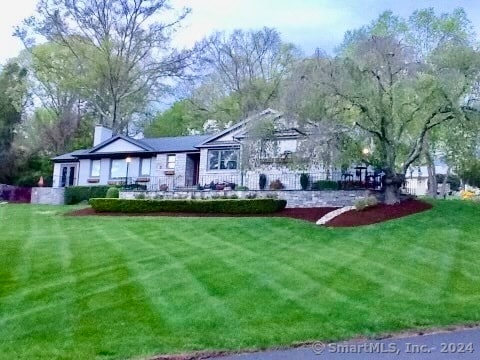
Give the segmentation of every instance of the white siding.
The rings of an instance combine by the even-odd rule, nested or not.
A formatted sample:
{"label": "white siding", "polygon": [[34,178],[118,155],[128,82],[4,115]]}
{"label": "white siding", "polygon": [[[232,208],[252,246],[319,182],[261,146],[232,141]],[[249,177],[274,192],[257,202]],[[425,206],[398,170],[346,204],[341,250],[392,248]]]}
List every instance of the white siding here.
{"label": "white siding", "polygon": [[143,151],[145,150],[129,142],[122,139],[117,139],[117,140],[98,150],[94,153],[102,153],[123,152],[128,152]]}
{"label": "white siding", "polygon": [[[89,159],[81,159],[79,162],[79,166],[78,185],[84,186],[87,185],[94,185],[96,184],[91,184],[87,181],[90,176],[90,168],[91,164]],[[102,163],[101,166],[100,170],[102,173]]]}
{"label": "white siding", "polygon": [[53,174],[53,178],[52,187],[56,188],[60,187],[61,166],[63,164],[59,163],[55,163],[54,166]]}

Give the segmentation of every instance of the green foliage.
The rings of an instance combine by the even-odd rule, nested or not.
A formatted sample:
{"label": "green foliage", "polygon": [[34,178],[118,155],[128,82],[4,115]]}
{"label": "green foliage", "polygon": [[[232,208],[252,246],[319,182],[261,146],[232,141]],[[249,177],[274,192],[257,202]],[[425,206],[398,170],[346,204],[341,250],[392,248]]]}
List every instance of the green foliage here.
{"label": "green foliage", "polygon": [[369,196],[362,199],[357,200],[354,205],[355,205],[355,210],[360,211],[364,210],[370,207],[376,206],[378,203],[378,201],[376,197],[374,196]]}
{"label": "green foliage", "polygon": [[65,188],[65,204],[70,205],[77,204],[83,201],[86,201],[92,198],[105,198],[108,190],[111,186],[104,186],[100,185],[98,186],[71,186]]}
{"label": "green foliage", "polygon": [[2,70],[0,74],[0,165],[0,183],[10,182],[13,175],[13,169],[15,165],[14,156],[12,150],[12,146],[17,128],[21,121],[21,116],[23,109],[24,100],[27,93],[25,85],[27,72],[16,63],[8,63]]}
{"label": "green foliage", "polygon": [[185,99],[174,103],[172,107],[156,116],[145,128],[144,132],[145,136],[150,137],[175,136],[188,135],[190,130],[194,130],[201,131],[203,124],[208,118],[204,113],[197,111],[191,103]]}
{"label": "green foliage", "polygon": [[239,199],[201,200],[136,200],[92,198],[88,201],[94,210],[100,212],[140,213],[159,212],[182,212],[205,213],[253,214],[273,213],[280,211],[286,207],[286,200],[262,199],[249,200]]}
{"label": "green foliage", "polygon": [[260,174],[259,177],[259,186],[260,190],[264,190],[266,188],[267,178],[265,174]]}
{"label": "green foliage", "polygon": [[[450,174],[447,179],[447,183],[451,184],[450,185],[450,188],[452,191],[456,191],[460,190],[461,181],[459,176]],[[444,180],[445,176],[444,174],[436,174],[436,178],[438,186],[440,187]]]}
{"label": "green foliage", "polygon": [[237,186],[236,189],[238,191],[247,191],[250,189],[246,186]]}
{"label": "green foliage", "polygon": [[116,187],[109,187],[106,194],[106,198],[119,198],[119,189]]}
{"label": "green foliage", "polygon": [[310,178],[309,174],[303,173],[300,176],[300,183],[302,190],[307,190],[308,186],[309,186]]}
{"label": "green foliage", "polygon": [[461,168],[459,175],[463,180],[468,185],[476,187],[480,187],[480,160],[476,159],[475,160],[471,160]]}
{"label": "green foliage", "polygon": [[311,189],[314,190],[338,190],[339,188],[339,183],[335,181],[325,180],[319,180],[312,183]]}
{"label": "green foliage", "polygon": [[53,164],[49,157],[45,156],[42,156],[38,154],[34,154],[28,158],[23,161],[19,161],[19,165],[16,170],[15,174],[13,178],[13,184],[20,186],[26,186],[30,187],[37,186],[40,177],[43,177],[44,182],[44,186],[51,186],[52,182]]}

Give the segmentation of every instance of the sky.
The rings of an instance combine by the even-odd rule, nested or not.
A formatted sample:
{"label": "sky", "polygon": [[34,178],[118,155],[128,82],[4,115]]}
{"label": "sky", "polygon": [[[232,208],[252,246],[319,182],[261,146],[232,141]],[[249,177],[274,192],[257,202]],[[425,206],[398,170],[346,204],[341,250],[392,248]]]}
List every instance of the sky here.
{"label": "sky", "polygon": [[[181,30],[176,34],[175,43],[181,46],[189,46],[216,30],[230,31],[237,28],[256,29],[266,26],[275,28],[281,32],[283,40],[297,44],[307,55],[317,48],[330,52],[342,41],[345,31],[357,28],[376,19],[382,11],[391,10],[398,15],[407,17],[416,9],[434,7],[438,13],[449,12],[458,7],[464,7],[475,28],[476,33],[480,35],[480,0],[474,0],[333,0],[174,0],[170,0],[174,8],[188,7],[192,9],[192,13],[184,22]],[[0,64],[17,55],[22,48],[21,42],[12,36],[14,26],[20,24],[23,19],[34,14],[37,0],[16,0],[8,3],[0,13]]]}

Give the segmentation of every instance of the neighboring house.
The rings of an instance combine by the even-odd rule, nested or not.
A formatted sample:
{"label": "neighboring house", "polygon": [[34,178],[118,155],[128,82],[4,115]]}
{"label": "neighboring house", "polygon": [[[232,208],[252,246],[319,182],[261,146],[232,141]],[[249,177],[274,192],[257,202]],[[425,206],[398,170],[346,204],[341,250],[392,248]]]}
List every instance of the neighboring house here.
{"label": "neighboring house", "polygon": [[[419,195],[417,196],[427,195],[428,191],[428,170],[427,166],[419,166],[415,167],[411,167],[407,170],[404,189],[407,192],[413,195]],[[435,160],[434,164],[435,168],[435,175],[446,175],[448,167],[445,163],[439,160]],[[450,183],[446,183],[446,193],[450,193]],[[439,192],[442,185],[440,182],[437,186],[437,192]]]}
{"label": "neighboring house", "polygon": [[[175,137],[151,138],[136,139],[121,135],[112,136],[112,131],[101,126],[96,126],[93,147],[54,157],[53,187],[62,187],[74,185],[104,185],[143,184],[150,190],[169,189],[169,190],[213,183],[234,183],[238,185],[245,185],[252,189],[258,188],[258,178],[260,173],[265,173],[270,181],[279,179],[289,189],[299,188],[299,172],[289,168],[288,164],[291,157],[297,150],[299,142],[306,135],[293,127],[288,127],[283,114],[270,108],[214,135],[202,135]],[[251,128],[248,124],[266,118],[283,125],[274,133],[275,147],[270,146],[266,143],[261,143],[254,157],[258,163],[248,167],[241,162],[242,150]],[[309,169],[320,177],[325,175],[324,168]]]}

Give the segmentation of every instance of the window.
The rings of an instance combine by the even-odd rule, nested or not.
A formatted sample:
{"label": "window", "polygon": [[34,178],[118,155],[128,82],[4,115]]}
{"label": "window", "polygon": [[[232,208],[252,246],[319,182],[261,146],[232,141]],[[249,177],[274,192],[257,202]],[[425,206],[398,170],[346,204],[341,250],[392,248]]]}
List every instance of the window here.
{"label": "window", "polygon": [[90,176],[93,177],[100,177],[100,160],[92,160],[91,163]]}
{"label": "window", "polygon": [[120,178],[124,178],[127,177],[127,163],[125,159],[115,159],[111,161],[110,175],[110,179]]}
{"label": "window", "polygon": [[208,150],[208,170],[233,170],[237,169],[238,157],[238,150],[234,149],[229,150]]}
{"label": "window", "polygon": [[141,160],[140,176],[150,176],[151,174],[151,159],[149,158],[145,158]]}
{"label": "window", "polygon": [[175,169],[176,159],[176,155],[172,154],[174,155],[167,155],[167,169],[171,169],[173,170]]}

